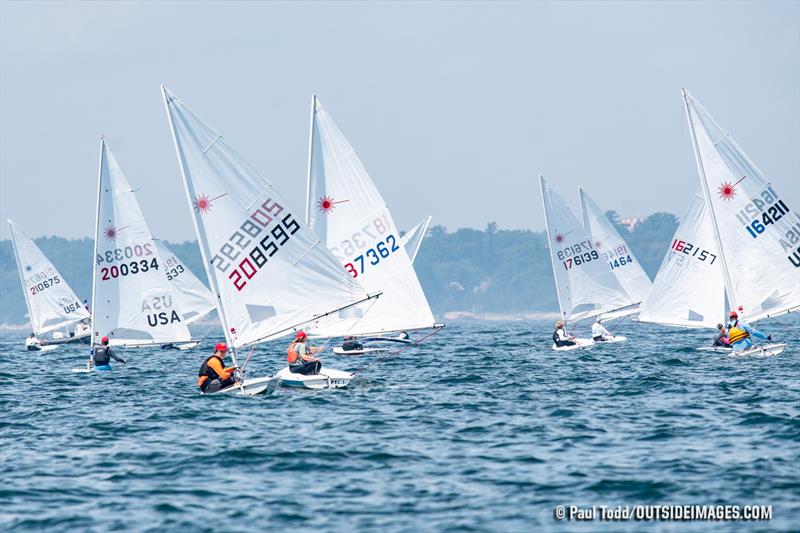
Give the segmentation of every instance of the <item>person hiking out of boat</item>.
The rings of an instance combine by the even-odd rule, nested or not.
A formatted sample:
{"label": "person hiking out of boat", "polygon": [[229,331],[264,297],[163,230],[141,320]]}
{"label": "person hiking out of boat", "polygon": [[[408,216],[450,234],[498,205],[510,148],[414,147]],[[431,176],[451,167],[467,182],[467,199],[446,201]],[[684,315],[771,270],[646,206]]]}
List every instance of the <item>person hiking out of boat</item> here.
{"label": "person hiking out of boat", "polygon": [[573,346],[577,344],[574,340],[576,337],[566,334],[563,320],[558,320],[556,323],[556,328],[553,334],[553,340],[556,346],[556,347]]}
{"label": "person hiking out of boat", "polygon": [[353,336],[346,336],[343,338],[342,349],[345,351],[352,351],[363,350],[364,347],[363,344],[358,341],[357,337]]}
{"label": "person hiking out of boat", "polygon": [[321,361],[313,356],[321,350],[321,348],[309,347],[307,341],[307,334],[303,331],[298,331],[295,339],[288,348],[287,353],[287,359],[289,366],[290,372],[298,374],[309,375],[314,375],[318,374],[322,366]]}
{"label": "person hiking out of boat", "polygon": [[598,317],[592,326],[592,337],[595,342],[600,342],[609,341],[613,339],[614,335],[607,330],[602,324],[599,317]]}
{"label": "person hiking out of boat", "polygon": [[224,359],[228,349],[226,344],[222,343],[217,343],[213,354],[205,359],[198,372],[198,385],[203,393],[213,393],[230,386],[236,382],[235,375],[236,367],[224,367]]}
{"label": "person hiking out of boat", "polygon": [[771,341],[771,335],[766,335],[747,324],[739,321],[737,311],[730,311],[729,318],[727,336],[734,351],[741,351],[753,347],[754,345],[751,339],[754,338]]}
{"label": "person hiking out of boat", "polygon": [[26,339],[25,344],[27,351],[37,351],[41,350],[41,345],[39,341],[36,337],[34,333],[31,333],[29,337]]}
{"label": "person hiking out of boat", "polygon": [[717,330],[718,332],[715,338],[713,346],[716,347],[730,348],[731,346],[727,333],[723,324],[717,324]]}
{"label": "person hiking out of boat", "polygon": [[116,355],[109,345],[109,339],[105,335],[101,340],[101,346],[94,348],[93,357],[93,363],[96,370],[103,371],[109,371],[113,369],[110,365],[110,360],[113,359],[125,365],[125,360]]}

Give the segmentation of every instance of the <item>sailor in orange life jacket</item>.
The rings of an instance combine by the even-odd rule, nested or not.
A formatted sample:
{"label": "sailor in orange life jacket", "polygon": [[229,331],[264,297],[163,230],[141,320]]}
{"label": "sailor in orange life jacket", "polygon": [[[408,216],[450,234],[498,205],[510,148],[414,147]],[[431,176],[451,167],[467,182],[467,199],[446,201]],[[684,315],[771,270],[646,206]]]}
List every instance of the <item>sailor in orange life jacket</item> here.
{"label": "sailor in orange life jacket", "polygon": [[321,348],[311,347],[307,346],[307,337],[304,331],[298,331],[296,335],[295,341],[290,344],[287,351],[287,360],[289,364],[290,372],[305,375],[314,375],[319,373],[322,365],[321,361],[312,356],[322,350]]}
{"label": "sailor in orange life jacket", "polygon": [[730,311],[729,315],[728,332],[728,339],[732,346],[733,350],[738,351],[744,350],[753,346],[752,337],[770,341],[772,340],[771,336],[764,334],[747,324],[738,321],[738,315],[736,311]]}
{"label": "sailor in orange life jacket", "polygon": [[198,385],[203,393],[213,393],[234,384],[236,381],[234,375],[235,367],[224,368],[223,361],[227,351],[227,346],[223,343],[218,343],[215,347],[214,353],[209,357],[205,359],[198,373]]}

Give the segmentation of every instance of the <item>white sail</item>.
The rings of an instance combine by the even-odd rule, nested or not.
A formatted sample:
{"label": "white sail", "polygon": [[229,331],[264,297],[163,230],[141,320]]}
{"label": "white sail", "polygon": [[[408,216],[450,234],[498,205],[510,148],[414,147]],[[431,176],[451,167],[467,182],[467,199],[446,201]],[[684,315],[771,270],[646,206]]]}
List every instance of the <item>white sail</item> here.
{"label": "white sail", "polygon": [[629,306],[634,303],[621,286],[608,264],[601,256],[589,234],[585,231],[564,200],[548,186],[543,176],[539,174],[540,184],[544,207],[549,246],[560,308],[564,319],[578,320],[599,315]]}
{"label": "white sail", "polygon": [[[383,291],[383,294],[364,317],[349,329],[351,335],[362,335],[434,327],[435,321],[412,265],[410,257],[400,240],[399,234],[387,206],[352,147],[315,96],[312,100],[312,120],[310,137],[309,180],[307,203],[307,213],[310,226],[322,237],[349,274],[369,292]],[[325,335],[329,334],[319,329],[318,334]]]}
{"label": "white sail", "polygon": [[716,324],[724,319],[724,288],[721,266],[721,259],[717,250],[710,213],[706,208],[703,193],[698,191],[674,235],[654,281],[652,291],[640,306],[639,321],[682,327],[699,327],[714,328]]}
{"label": "white sail", "polygon": [[101,153],[99,177],[97,221],[95,235],[95,259],[93,271],[93,343],[97,343],[103,335],[109,337],[110,345],[125,346],[137,346],[190,341],[191,337],[180,310],[175,291],[164,274],[164,265],[136,199],[134,193],[104,140],[101,140]]}
{"label": "white sail", "polygon": [[217,295],[217,307],[228,342],[236,347],[277,338],[310,321],[349,315],[360,310],[352,306],[370,297],[341,266],[313,231],[307,227],[273,186],[253,168],[213,129],[163,86],[162,91],[183,180],[208,278],[213,292]]}
{"label": "white sail", "polygon": [[38,337],[55,330],[68,329],[79,321],[90,317],[89,313],[61,275],[32,239],[23,234],[9,218],[8,222],[18,270],[25,295],[32,330]]}
{"label": "white sail", "polygon": [[401,244],[406,250],[413,264],[418,252],[427,232],[432,217],[428,216],[423,220],[402,236],[400,240]]}
{"label": "white sail", "polygon": [[642,302],[650,292],[652,283],[628,245],[605,214],[583,189],[579,189],[579,193],[584,227],[590,235],[598,252],[607,263],[622,287],[635,303]]}
{"label": "white sail", "polygon": [[216,301],[212,294],[209,290],[180,259],[177,255],[172,252],[163,241],[156,239],[155,241],[159,256],[163,264],[163,270],[168,279],[176,290],[175,295],[178,301],[178,306],[183,314],[184,322],[188,325],[204,317],[216,308]]}
{"label": "white sail", "polygon": [[708,208],[713,218],[729,303],[736,307],[742,307],[748,319],[753,321],[800,308],[800,217],[791,199],[782,198],[762,173],[741,149],[735,141],[688,92],[684,91],[685,104],[694,144],[698,169]]}

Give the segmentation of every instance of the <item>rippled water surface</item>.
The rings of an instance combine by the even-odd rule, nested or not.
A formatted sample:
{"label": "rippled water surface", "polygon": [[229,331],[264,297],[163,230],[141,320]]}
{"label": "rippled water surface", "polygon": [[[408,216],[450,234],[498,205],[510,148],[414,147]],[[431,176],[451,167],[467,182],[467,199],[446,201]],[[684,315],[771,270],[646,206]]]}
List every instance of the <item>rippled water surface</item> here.
{"label": "rippled water surface", "polygon": [[[800,319],[791,316],[761,324],[763,330],[792,344],[780,357],[738,358],[691,349],[708,342],[711,332],[687,332],[623,321],[615,327],[629,342],[562,354],[549,350],[550,323],[453,323],[427,343],[368,368],[345,390],[309,392],[280,389],[272,396],[249,398],[198,395],[195,374],[209,347],[194,352],[126,351],[127,364],[108,374],[75,374],[69,369],[81,365],[88,349],[67,347],[51,353],[30,354],[21,349],[25,333],[3,333],[0,343],[1,524],[4,530],[67,531],[126,529],[161,531],[254,531],[298,529],[351,530],[588,530],[602,527],[597,523],[559,523],[552,518],[555,505],[712,504],[773,505],[771,522],[727,524],[726,529],[798,530],[800,521]],[[250,365],[252,375],[275,372],[283,365],[284,343],[259,347]],[[712,530],[721,523],[633,523],[607,524],[605,530]],[[325,360],[330,367],[353,370],[375,360],[329,356]]]}

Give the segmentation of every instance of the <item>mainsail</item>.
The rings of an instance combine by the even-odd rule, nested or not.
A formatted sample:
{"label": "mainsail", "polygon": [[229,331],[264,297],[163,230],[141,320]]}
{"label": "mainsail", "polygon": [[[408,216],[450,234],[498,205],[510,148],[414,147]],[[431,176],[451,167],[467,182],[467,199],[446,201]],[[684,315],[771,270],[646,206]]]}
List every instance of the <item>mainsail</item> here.
{"label": "mainsail", "polygon": [[[313,96],[309,153],[307,220],[348,273],[369,292],[383,291],[383,295],[360,320],[348,327],[350,335],[363,335],[435,327],[435,320],[412,265],[412,260],[401,242],[399,234],[386,204],[352,147],[317,98]],[[328,335],[323,329],[317,329],[317,334]]]}
{"label": "mainsail", "polygon": [[108,336],[111,345],[138,346],[191,341],[191,336],[182,315],[174,289],[164,274],[164,266],[152,236],[140,209],[134,193],[109,149],[104,139],[101,143],[97,215],[95,235],[95,258],[93,272],[93,344],[99,343],[101,336]]}
{"label": "mainsail", "polygon": [[683,95],[695,152],[698,171],[708,210],[711,216],[729,303],[735,307],[742,307],[748,320],[753,321],[800,308],[800,216],[789,199],[782,198],[762,173],[727,132],[720,127],[698,101],[684,90]]}
{"label": "mainsail", "polygon": [[654,281],[652,291],[640,306],[639,321],[682,327],[703,327],[712,328],[724,318],[724,288],[721,266],[721,259],[717,249],[711,216],[706,206],[703,191],[697,191],[671,242]]}
{"label": "mainsail", "polygon": [[156,238],[155,242],[158,252],[163,264],[163,269],[166,276],[176,290],[175,295],[184,318],[184,322],[188,325],[202,318],[215,309],[216,305],[215,299],[209,290],[180,259],[177,255],[172,252],[163,241]]}
{"label": "mainsail", "polygon": [[596,316],[635,304],[622,287],[606,261],[601,256],[592,239],[574,215],[564,200],[548,186],[541,173],[539,176],[544,208],[549,247],[561,313],[564,319],[578,320]]}
{"label": "mainsail", "polygon": [[252,167],[210,126],[162,86],[163,97],[187,197],[211,289],[217,296],[217,307],[227,340],[235,348],[280,337],[311,321],[323,321],[358,309],[352,307],[370,297],[345,270],[312,230],[306,226],[272,184]]}
{"label": "mainsail", "polygon": [[9,218],[8,223],[11,235],[17,266],[24,292],[32,329],[36,336],[41,336],[50,332],[71,327],[79,321],[90,317],[89,313],[61,275],[32,239],[23,234]]}
{"label": "mainsail", "polygon": [[649,278],[625,241],[605,214],[583,189],[579,189],[579,194],[582,211],[584,229],[589,233],[600,256],[606,261],[622,287],[635,303],[642,302],[650,292],[652,284]]}
{"label": "mainsail", "polygon": [[412,263],[414,262],[420,247],[424,239],[432,217],[428,216],[424,220],[420,222],[410,230],[403,235],[400,240],[401,244],[406,250]]}

